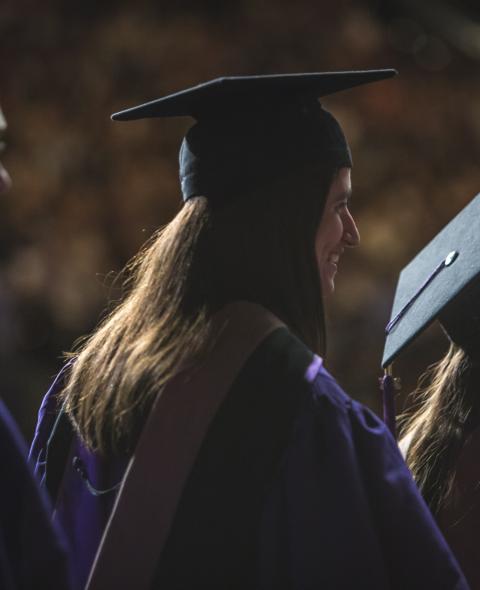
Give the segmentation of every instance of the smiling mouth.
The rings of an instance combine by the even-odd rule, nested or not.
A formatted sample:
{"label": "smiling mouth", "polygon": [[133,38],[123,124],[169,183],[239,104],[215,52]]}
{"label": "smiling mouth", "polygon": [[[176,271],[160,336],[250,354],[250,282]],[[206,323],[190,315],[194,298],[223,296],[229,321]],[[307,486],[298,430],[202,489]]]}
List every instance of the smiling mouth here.
{"label": "smiling mouth", "polygon": [[340,252],[332,252],[328,255],[327,262],[328,262],[337,266],[339,262],[341,254]]}

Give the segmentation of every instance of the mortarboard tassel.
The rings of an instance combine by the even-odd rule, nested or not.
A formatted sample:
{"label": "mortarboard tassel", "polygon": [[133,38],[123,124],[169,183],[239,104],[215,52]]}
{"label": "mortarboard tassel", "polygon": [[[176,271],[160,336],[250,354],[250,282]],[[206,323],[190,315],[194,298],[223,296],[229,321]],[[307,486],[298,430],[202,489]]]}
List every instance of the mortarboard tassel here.
{"label": "mortarboard tassel", "polygon": [[384,376],[381,380],[381,385],[383,408],[383,420],[396,440],[396,422],[395,399],[395,392],[398,388],[398,381],[393,377],[392,373],[391,364],[385,370]]}

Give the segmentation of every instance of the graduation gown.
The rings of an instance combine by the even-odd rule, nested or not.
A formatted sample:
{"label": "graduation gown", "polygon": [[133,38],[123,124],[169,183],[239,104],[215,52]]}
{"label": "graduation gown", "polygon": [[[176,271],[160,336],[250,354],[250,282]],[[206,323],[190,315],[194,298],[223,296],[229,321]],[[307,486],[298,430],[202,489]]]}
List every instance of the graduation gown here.
{"label": "graduation gown", "polygon": [[[317,358],[283,326],[270,333],[253,352],[239,373],[208,430],[185,485],[164,550],[159,557],[151,587],[165,589],[349,589],[464,589],[468,587],[456,562],[423,501],[389,431],[373,413],[347,396]],[[67,530],[76,561],[78,581],[85,581],[107,519],[126,460],[118,457],[105,463],[84,449],[60,416],[56,397],[63,384],[61,374],[43,401],[32,452],[40,479],[49,483],[56,503],[56,516]],[[73,456],[82,458],[83,474],[73,466]],[[92,488],[113,491],[94,496]]]}
{"label": "graduation gown", "polygon": [[70,587],[66,543],[57,527],[50,522],[50,508],[44,492],[40,489],[26,460],[27,449],[15,423],[4,404],[0,400],[0,463],[1,467],[0,510],[0,589],[5,590],[14,590],[38,588],[47,588],[53,590],[66,590]]}

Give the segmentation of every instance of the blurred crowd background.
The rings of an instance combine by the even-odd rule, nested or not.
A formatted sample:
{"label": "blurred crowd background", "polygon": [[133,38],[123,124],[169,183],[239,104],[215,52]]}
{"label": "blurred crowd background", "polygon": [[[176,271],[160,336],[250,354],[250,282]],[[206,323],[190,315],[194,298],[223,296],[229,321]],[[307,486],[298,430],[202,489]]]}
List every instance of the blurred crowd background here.
{"label": "blurred crowd background", "polygon": [[[94,328],[107,304],[119,297],[119,272],[157,227],[168,222],[181,205],[177,177],[177,151],[188,120],[151,120],[128,123],[111,123],[109,113],[218,76],[386,67],[396,67],[401,74],[394,80],[346,92],[324,100],[345,128],[354,156],[352,209],[360,227],[362,246],[342,259],[335,298],[328,313],[330,331],[328,365],[349,393],[379,411],[379,379],[385,325],[388,321],[398,272],[480,189],[480,5],[475,0],[335,0],[227,0],[125,1],[2,0],[0,7],[0,103],[9,122],[6,152],[1,156],[13,179],[13,188],[0,202],[0,354],[1,392],[27,437],[31,437],[40,398],[76,339]],[[400,409],[422,370],[442,354],[448,344],[439,328],[432,327],[396,364],[404,386],[398,401]]]}

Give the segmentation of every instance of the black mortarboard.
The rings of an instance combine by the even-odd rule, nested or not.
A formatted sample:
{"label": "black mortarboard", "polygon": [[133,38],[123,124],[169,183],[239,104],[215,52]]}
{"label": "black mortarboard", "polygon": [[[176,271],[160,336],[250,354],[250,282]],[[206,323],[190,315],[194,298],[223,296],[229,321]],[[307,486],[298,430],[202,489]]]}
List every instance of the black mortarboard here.
{"label": "black mortarboard", "polygon": [[382,364],[383,368],[390,365],[397,355],[420,333],[437,318],[452,341],[468,350],[474,338],[479,339],[480,331],[480,193],[402,270],[397,285],[390,322],[387,327],[387,335]]}
{"label": "black mortarboard", "polygon": [[247,186],[278,177],[284,170],[330,158],[337,167],[352,166],[350,151],[341,127],[332,115],[322,108],[317,99],[342,90],[391,77],[396,74],[394,69],[368,71],[297,74],[219,78],[156,100],[113,114],[113,120],[131,120],[152,117],[192,116],[197,122],[187,133],[180,149],[180,179],[184,200],[199,195],[215,198],[224,198],[233,192],[237,193]]}

